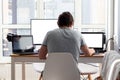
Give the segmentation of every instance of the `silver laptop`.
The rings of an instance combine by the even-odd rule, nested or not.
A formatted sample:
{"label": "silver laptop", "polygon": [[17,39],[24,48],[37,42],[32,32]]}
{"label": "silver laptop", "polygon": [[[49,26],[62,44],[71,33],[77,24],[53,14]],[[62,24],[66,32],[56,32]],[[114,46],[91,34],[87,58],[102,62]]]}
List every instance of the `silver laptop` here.
{"label": "silver laptop", "polygon": [[34,54],[34,50],[33,37],[32,35],[16,35],[18,36],[13,36],[12,46],[12,50],[14,54]]}

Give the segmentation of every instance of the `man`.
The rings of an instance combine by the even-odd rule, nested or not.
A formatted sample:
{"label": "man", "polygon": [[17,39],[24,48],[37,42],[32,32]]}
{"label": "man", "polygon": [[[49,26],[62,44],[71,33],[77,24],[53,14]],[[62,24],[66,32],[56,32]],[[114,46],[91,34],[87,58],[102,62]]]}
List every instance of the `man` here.
{"label": "man", "polygon": [[47,53],[60,52],[67,52],[71,53],[76,61],[78,61],[79,56],[80,54],[80,50],[87,56],[92,56],[95,51],[93,49],[89,49],[83,39],[80,32],[72,30],[72,28],[74,24],[74,20],[72,15],[70,14],[72,13],[67,12],[63,12],[63,13],[59,15],[57,25],[58,23],[59,28],[48,32],[45,37],[42,45],[39,51],[39,58],[42,59],[46,59],[46,57]]}

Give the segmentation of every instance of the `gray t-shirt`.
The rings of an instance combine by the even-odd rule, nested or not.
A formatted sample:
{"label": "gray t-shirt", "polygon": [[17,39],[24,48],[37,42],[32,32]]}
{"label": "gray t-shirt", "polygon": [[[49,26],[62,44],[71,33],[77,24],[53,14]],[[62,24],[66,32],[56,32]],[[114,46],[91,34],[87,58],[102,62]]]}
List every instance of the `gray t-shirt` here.
{"label": "gray t-shirt", "polygon": [[58,28],[60,29],[56,29],[48,32],[46,35],[42,45],[43,45],[47,46],[48,52],[48,53],[59,52],[67,52],[71,53],[76,61],[78,61],[78,60],[80,53],[80,47],[83,45],[85,45],[85,43],[82,37],[80,32],[72,30],[73,29],[67,28]]}

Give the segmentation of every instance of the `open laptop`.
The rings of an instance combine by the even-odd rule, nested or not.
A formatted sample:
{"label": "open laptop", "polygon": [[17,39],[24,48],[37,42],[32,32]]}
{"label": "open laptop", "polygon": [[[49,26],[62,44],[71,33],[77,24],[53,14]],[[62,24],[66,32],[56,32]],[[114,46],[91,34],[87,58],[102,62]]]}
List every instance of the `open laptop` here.
{"label": "open laptop", "polygon": [[13,36],[12,46],[12,50],[14,54],[35,54],[34,51],[33,37],[32,35],[16,35],[18,36]]}
{"label": "open laptop", "polygon": [[104,48],[105,44],[105,37],[104,32],[81,32],[84,39],[86,43],[89,48],[94,48],[96,53],[101,53],[105,52]]}

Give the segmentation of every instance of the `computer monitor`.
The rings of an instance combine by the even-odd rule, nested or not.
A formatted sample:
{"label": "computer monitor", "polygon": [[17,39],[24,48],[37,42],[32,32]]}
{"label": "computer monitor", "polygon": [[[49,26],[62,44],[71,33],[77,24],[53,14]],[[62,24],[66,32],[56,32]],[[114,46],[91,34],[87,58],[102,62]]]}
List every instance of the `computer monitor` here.
{"label": "computer monitor", "polygon": [[105,41],[105,37],[104,32],[81,32],[84,39],[86,43],[89,48],[93,48],[97,50],[103,50],[104,48]]}
{"label": "computer monitor", "polygon": [[31,23],[30,21],[31,27],[31,33],[33,36],[34,45],[35,44],[42,44],[44,38],[47,32],[54,29],[58,28],[57,24],[57,20],[55,19],[31,19]]}

